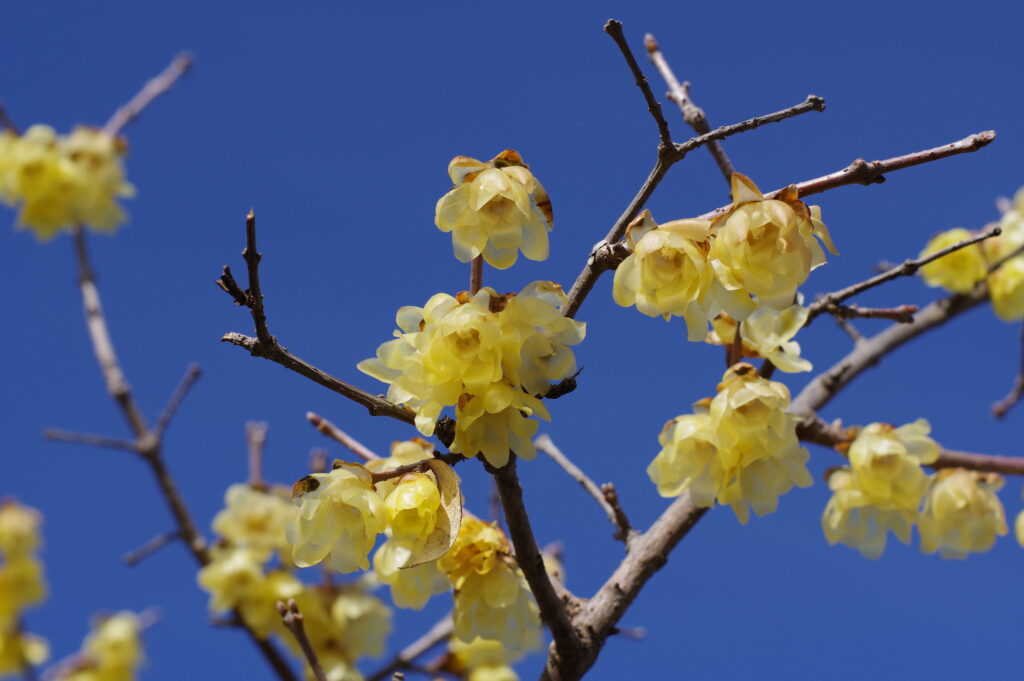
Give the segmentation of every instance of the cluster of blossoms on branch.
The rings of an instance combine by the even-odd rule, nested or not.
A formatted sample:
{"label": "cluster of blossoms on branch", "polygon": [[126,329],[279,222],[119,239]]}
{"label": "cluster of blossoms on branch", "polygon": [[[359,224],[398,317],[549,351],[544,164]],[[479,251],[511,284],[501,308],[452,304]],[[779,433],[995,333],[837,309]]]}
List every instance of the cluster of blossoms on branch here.
{"label": "cluster of blossoms on branch", "polygon": [[[620,306],[633,306],[647,316],[684,317],[690,341],[704,341],[710,320],[723,311],[735,322],[743,322],[763,306],[780,311],[792,306],[798,289],[812,270],[826,261],[819,239],[833,254],[837,254],[817,206],[808,207],[798,199],[796,187],[785,188],[776,198],[766,199],[750,179],[736,172],[732,177],[732,208],[714,220],[684,219],[658,225],[647,210],[628,226],[626,239],[633,252],[615,270],[613,297]],[[773,323],[762,316],[760,324],[766,327]]]}
{"label": "cluster of blossoms on branch", "polygon": [[134,187],[125,180],[122,163],[127,147],[123,141],[95,128],[83,126],[76,127],[69,135],[59,135],[48,125],[33,125],[20,136],[8,131],[0,131],[0,202],[19,208],[18,225],[31,229],[40,241],[47,241],[59,232],[84,223],[99,231],[114,231],[127,217],[116,199],[134,196]]}
{"label": "cluster of blossoms on branch", "polygon": [[[955,293],[969,293],[981,281],[986,279],[994,311],[999,318],[1006,322],[1024,320],[1024,257],[1014,257],[1024,246],[1024,188],[1021,188],[999,221],[1000,235],[958,250],[922,267],[922,276],[929,286],[938,286]],[[921,255],[926,256],[972,237],[972,233],[961,227],[939,233],[928,242]]]}
{"label": "cluster of blossoms on branch", "polygon": [[921,466],[935,463],[940,448],[928,435],[931,427],[925,419],[920,420],[897,428],[889,424],[873,423],[861,429],[846,451],[850,465],[830,471],[829,484],[833,494],[823,514],[822,525],[829,544],[841,543],[859,550],[867,558],[879,558],[885,549],[887,533],[892,532],[902,543],[909,543],[912,526],[918,525],[922,550],[926,553],[938,552],[945,558],[965,558],[969,553],[987,551],[993,546],[996,536],[1008,533],[1003,508],[995,493],[1003,484],[1002,478],[996,474],[958,469],[942,469],[929,477]]}

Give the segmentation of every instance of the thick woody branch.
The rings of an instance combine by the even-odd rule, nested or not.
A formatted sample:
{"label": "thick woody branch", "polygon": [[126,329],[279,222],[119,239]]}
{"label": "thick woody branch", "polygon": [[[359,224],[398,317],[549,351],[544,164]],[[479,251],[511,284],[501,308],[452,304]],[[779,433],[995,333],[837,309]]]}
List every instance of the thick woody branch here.
{"label": "thick woody branch", "polygon": [[866,280],[832,293],[826,294],[809,306],[809,313],[805,325],[809,324],[817,316],[826,311],[832,312],[831,308],[852,297],[886,282],[904,276],[912,276],[922,267],[949,254],[1001,234],[1001,229],[998,225],[990,229],[929,255],[915,259],[908,259],[901,264],[893,267],[882,273]]}
{"label": "thick woody branch", "polygon": [[[667,97],[677,105],[686,123],[699,135],[709,134],[711,130],[704,111],[691,100],[689,92],[690,82],[680,83],[673,72],[653,35],[649,33],[645,35],[645,46],[650,59],[660,73],[668,88]],[[726,181],[730,182],[735,169],[718,140],[708,142],[707,147]]]}
{"label": "thick woody branch", "polygon": [[[585,490],[598,504],[616,529],[615,538],[628,543],[632,530],[625,515],[620,508],[618,513],[607,497],[602,487],[600,487],[578,467],[558,448],[547,434],[543,434],[535,439],[534,444],[537,449],[545,453]],[[617,495],[612,487],[610,491],[617,503]]]}
{"label": "thick woody branch", "polygon": [[433,625],[425,634],[404,648],[387,664],[367,677],[367,681],[382,681],[398,670],[407,669],[413,664],[415,660],[446,640],[451,636],[454,628],[451,616],[446,616]]}
{"label": "thick woody branch", "polygon": [[555,589],[545,567],[542,553],[537,544],[522,497],[522,491],[516,469],[517,458],[513,454],[505,466],[492,470],[498,489],[511,541],[515,549],[517,561],[532,592],[537,601],[541,617],[550,629],[554,642],[551,657],[556,665],[574,665],[582,652],[579,636],[570,619],[564,602]]}
{"label": "thick woody branch", "polygon": [[1024,324],[1022,324],[1021,331],[1021,359],[1020,370],[1015,378],[1013,386],[1007,396],[992,406],[992,413],[997,418],[1003,418],[1010,409],[1019,402],[1024,394]]}
{"label": "thick woody branch", "polygon": [[116,111],[103,127],[103,132],[111,136],[116,136],[146,108],[151,102],[171,88],[181,76],[185,74],[191,67],[193,63],[193,56],[187,53],[181,53],[174,58],[164,71],[148,81],[134,97]]}

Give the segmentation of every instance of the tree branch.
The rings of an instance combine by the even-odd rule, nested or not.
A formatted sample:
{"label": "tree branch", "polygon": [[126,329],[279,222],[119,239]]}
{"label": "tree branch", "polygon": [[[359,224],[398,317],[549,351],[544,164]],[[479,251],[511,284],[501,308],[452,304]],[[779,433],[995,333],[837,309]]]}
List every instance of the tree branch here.
{"label": "tree branch", "polygon": [[[535,447],[546,454],[572,478],[578,482],[583,488],[598,504],[616,529],[615,538],[624,542],[628,545],[628,541],[633,531],[620,507],[618,514],[602,489],[579,468],[558,448],[547,434],[542,434],[534,440]],[[616,494],[613,487],[611,494]]]}
{"label": "tree branch", "polygon": [[350,436],[328,420],[313,412],[307,412],[306,416],[309,421],[316,429],[319,432],[334,440],[354,453],[365,461],[369,461],[381,458],[380,456]]}
{"label": "tree branch", "polygon": [[506,465],[500,468],[490,469],[496,481],[510,537],[516,552],[516,559],[537,601],[542,619],[550,629],[554,640],[550,663],[573,665],[582,652],[578,633],[569,618],[566,607],[553,586],[544,564],[543,557],[536,542],[522,496],[522,491],[516,469],[517,457],[513,454]]}
{"label": "tree branch", "polygon": [[1014,381],[1013,387],[1007,396],[992,406],[992,412],[995,417],[1000,419],[1004,417],[1012,407],[1018,403],[1024,395],[1024,324],[1022,324],[1021,331],[1021,340],[1022,352],[1020,369]]}
{"label": "tree branch", "polygon": [[103,132],[113,137],[118,135],[131,122],[156,98],[169,90],[181,76],[185,74],[191,67],[193,63],[193,56],[187,53],[179,53],[161,73],[149,80],[137,94],[128,102],[119,108],[103,127]]}
{"label": "tree branch", "polygon": [[855,304],[849,306],[833,305],[828,307],[827,311],[834,316],[841,319],[856,318],[865,318],[886,319],[902,323],[911,323],[914,319],[914,314],[920,309],[915,305],[902,305],[891,308],[863,308]]}
{"label": "tree branch", "polygon": [[291,632],[306,658],[314,677],[318,681],[327,681],[327,678],[304,628],[304,619],[294,599],[289,599],[287,604],[283,601],[277,601],[277,609],[281,615],[284,626]]}
{"label": "tree branch", "polygon": [[170,398],[162,413],[161,413],[153,430],[153,434],[159,439],[161,439],[171,420],[191,388],[201,375],[201,371],[198,364],[193,363],[189,365],[182,380]]}
{"label": "tree branch", "polygon": [[397,670],[406,669],[419,657],[446,640],[453,634],[453,621],[449,614],[436,623],[422,636],[404,648],[389,662],[383,667],[366,677],[368,681],[382,681]]}
{"label": "tree branch", "polygon": [[260,421],[247,421],[246,426],[246,434],[248,469],[248,484],[255,488],[266,488],[266,483],[263,477],[263,458],[268,429],[267,423]]}
{"label": "tree branch", "polygon": [[138,448],[136,442],[106,436],[49,428],[43,431],[43,438],[47,440],[89,445],[104,448],[114,449],[138,453]]}
{"label": "tree branch", "polygon": [[155,536],[138,548],[123,555],[121,560],[125,565],[134,566],[172,542],[182,538],[182,534],[180,530],[172,530]]}
{"label": "tree branch", "polygon": [[21,134],[18,128],[7,112],[2,102],[0,102],[0,129],[5,129],[16,136]]}
{"label": "tree branch", "polygon": [[[668,88],[667,98],[677,104],[685,122],[699,135],[709,134],[711,130],[704,111],[692,101],[689,95],[690,82],[680,84],[652,34],[648,33],[645,37],[645,46],[650,59],[660,73]],[[731,178],[735,169],[718,140],[712,140],[706,145],[727,183],[731,183]]]}
{"label": "tree branch", "polygon": [[915,259],[909,259],[898,265],[880,274],[832,293],[826,294],[809,306],[809,314],[804,326],[809,325],[813,319],[823,312],[828,311],[829,306],[834,306],[858,294],[896,278],[915,274],[921,267],[952,253],[990,238],[1001,234],[1001,228],[997,225],[984,232],[976,235],[929,255]]}
{"label": "tree branch", "polygon": [[637,86],[642,92],[650,114],[654,119],[658,129],[661,147],[669,149],[672,145],[671,133],[660,106],[650,87],[647,79],[640,68],[624,36],[621,22],[610,18],[604,26],[604,30],[613,40],[619,48],[633,75]]}

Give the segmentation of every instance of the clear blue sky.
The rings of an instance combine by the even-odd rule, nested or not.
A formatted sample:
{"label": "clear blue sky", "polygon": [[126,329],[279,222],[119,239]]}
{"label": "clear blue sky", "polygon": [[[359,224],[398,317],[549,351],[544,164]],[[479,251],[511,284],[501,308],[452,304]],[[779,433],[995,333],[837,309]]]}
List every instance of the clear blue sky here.
{"label": "clear blue sky", "polygon": [[[550,192],[556,213],[550,260],[486,274],[486,283],[511,291],[542,277],[570,286],[589,251],[623,209],[652,165],[657,133],[616,47],[600,28],[608,17],[619,17],[646,71],[641,37],[651,30],[715,126],[797,104],[810,92],[826,97],[828,109],[734,138],[724,145],[737,166],[766,190],[840,169],[856,157],[885,158],[995,128],[1000,137],[984,151],[893,174],[884,186],[843,188],[815,198],[842,254],[812,276],[804,289],[809,296],[867,277],[876,262],[914,256],[932,233],[955,226],[974,228],[996,218],[994,199],[1024,185],[1024,96],[1019,32],[1024,12],[1010,2],[970,3],[647,3],[444,4],[23,2],[3,6],[0,96],[19,125],[99,123],[182,48],[197,54],[196,70],[129,128],[128,174],[140,194],[127,205],[132,221],[114,238],[92,239],[100,286],[122,361],[144,409],[155,416],[190,361],[206,371],[170,430],[165,455],[200,523],[207,529],[228,484],[245,479],[244,422],[257,418],[270,422],[268,475],[286,483],[303,475],[310,447],[331,446],[305,423],[304,413],[317,410],[378,451],[415,433],[403,424],[377,418],[296,375],[217,342],[224,331],[251,331],[248,316],[212,285],[224,263],[240,267],[244,213],[257,210],[270,328],[286,346],[317,365],[374,392],[385,390],[354,367],[392,333],[395,309],[466,287],[467,267],[452,259],[450,239],[432,226],[434,201],[449,188],[445,165],[457,153],[487,159],[506,148],[518,149]],[[831,451],[812,449],[813,487],[784,496],[778,512],[740,527],[730,510],[714,510],[688,537],[622,621],[648,630],[645,641],[610,640],[593,678],[903,678],[1006,678],[1019,667],[1024,553],[1011,537],[966,562],[944,561],[892,542],[879,562],[825,542],[818,522],[829,493],[819,474],[841,460]],[[161,605],[165,618],[145,636],[150,660],[142,679],[270,677],[251,645],[237,632],[211,629],[191,559],[176,545],[132,569],[119,556],[171,525],[145,468],[125,454],[42,442],[45,426],[124,436],[122,419],[104,393],[82,323],[69,238],[40,247],[29,234],[0,229],[3,332],[0,490],[44,511],[50,601],[28,618],[60,657],[76,649],[94,611]],[[665,505],[644,473],[663,423],[713,391],[724,367],[720,350],[686,342],[681,320],[666,324],[613,305],[606,275],[578,315],[590,325],[577,357],[586,368],[578,392],[551,405],[554,421],[543,429],[598,481],[614,480],[635,525],[646,526]],[[982,308],[895,353],[829,405],[823,416],[859,423],[930,418],[937,441],[953,449],[1020,455],[1024,408],[995,423],[987,408],[1009,388],[1020,357],[1017,331]],[[569,587],[591,595],[622,555],[597,507],[546,459],[520,467],[539,541],[564,540]],[[727,202],[726,188],[706,153],[675,167],[649,206],[660,221],[691,216]],[[800,337],[807,356],[822,370],[849,349],[848,339],[824,319]],[[864,304],[926,303],[938,294],[909,279],[864,296]],[[443,596],[424,614],[400,613],[393,642],[404,645],[443,612]],[[486,508],[485,474],[475,465],[462,465],[470,505]],[[1021,481],[1010,479],[1001,495],[1011,521],[1021,507]],[[689,136],[675,110],[665,109],[677,140]],[[524,679],[537,675],[540,655],[521,664]],[[807,374],[781,377],[796,393]]]}

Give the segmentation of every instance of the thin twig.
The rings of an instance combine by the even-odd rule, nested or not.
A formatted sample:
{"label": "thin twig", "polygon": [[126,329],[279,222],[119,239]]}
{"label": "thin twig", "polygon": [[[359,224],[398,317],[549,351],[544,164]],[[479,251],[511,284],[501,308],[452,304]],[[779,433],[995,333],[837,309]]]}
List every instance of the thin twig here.
{"label": "thin twig", "polygon": [[435,452],[435,456],[431,459],[427,459],[396,467],[397,468],[381,471],[375,471],[371,473],[372,480],[374,484],[391,479],[398,478],[410,473],[422,473],[429,470],[428,462],[438,460],[442,461],[452,467],[464,459],[463,455],[450,453],[446,454],[442,454]]}
{"label": "thin twig", "polygon": [[862,342],[864,339],[862,334],[847,320],[840,316],[833,317],[834,318],[838,326],[852,339],[855,344]]}
{"label": "thin twig", "polygon": [[619,527],[622,538],[627,544],[628,548],[628,542],[635,532],[632,528],[631,524],[621,505],[614,482],[601,484],[601,493],[613,511],[615,524]]}
{"label": "thin twig", "polygon": [[201,371],[198,364],[193,363],[189,365],[183,378],[160,415],[153,430],[153,434],[158,438],[162,438],[173,417],[191,388],[201,375]]}
{"label": "thin twig", "polygon": [[811,95],[803,102],[783,110],[723,127],[668,148],[660,146],[657,159],[654,167],[626,209],[614,224],[602,242],[598,243],[592,251],[585,266],[571,288],[566,302],[561,309],[563,315],[573,318],[603,270],[614,269],[629,254],[629,249],[619,242],[622,238],[628,225],[640,212],[671,166],[683,159],[688,153],[712,141],[723,139],[732,135],[755,129],[766,124],[779,121],[812,111],[821,111],[824,107],[824,99]]}
{"label": "thin twig", "polygon": [[555,444],[547,434],[542,434],[534,440],[535,447],[546,454],[585,490],[598,504],[616,529],[615,538],[625,542],[629,539],[631,529],[627,522],[625,526],[620,523],[620,519],[615,510],[599,486],[567,457]]}
{"label": "thin twig", "polygon": [[43,431],[44,439],[63,442],[81,444],[133,452],[138,453],[137,443],[112,437],[49,428]]}
{"label": "thin twig", "polygon": [[543,558],[536,541],[522,497],[522,490],[516,470],[517,457],[512,453],[507,465],[491,471],[497,483],[510,538],[515,549],[517,561],[539,607],[541,618],[549,627],[554,641],[554,648],[552,655],[556,660],[555,664],[567,664],[571,666],[581,653],[580,638],[566,611],[566,605],[553,586],[544,564]]}
{"label": "thin twig", "polygon": [[867,318],[886,319],[902,323],[911,323],[918,309],[917,305],[902,305],[891,308],[863,308],[855,304],[849,306],[835,305],[827,307],[827,312],[838,318]]}
{"label": "thin twig", "polygon": [[309,421],[316,429],[319,432],[334,440],[354,453],[365,461],[369,461],[381,458],[380,456],[350,436],[328,420],[313,412],[307,412],[306,416]]}
{"label": "thin twig", "polygon": [[103,132],[111,136],[116,136],[131,122],[155,99],[170,89],[180,77],[186,73],[193,64],[193,56],[187,53],[179,53],[161,73],[149,80],[135,96],[116,111],[103,127]]}
{"label": "thin twig", "polygon": [[277,608],[282,617],[283,624],[292,634],[306,658],[314,677],[318,681],[327,681],[327,678],[304,628],[304,619],[294,599],[289,599],[287,604],[283,601],[277,601]]}
{"label": "thin twig", "polygon": [[265,487],[265,482],[263,478],[263,458],[268,429],[267,423],[259,421],[248,421],[246,425],[246,436],[248,460],[248,484],[254,488]]}
{"label": "thin twig", "polygon": [[1013,387],[1006,397],[993,405],[991,411],[995,417],[1001,419],[1007,414],[1009,410],[1019,402],[1024,394],[1024,323],[1022,323],[1020,337],[1021,335],[1021,362],[1019,371],[1014,381]]}
{"label": "thin twig", "polygon": [[669,128],[662,111],[661,107],[628,44],[623,33],[622,23],[613,19],[609,19],[603,29],[613,40],[619,48],[633,75],[637,86],[642,92],[650,114],[654,119],[658,129],[661,147],[668,149],[673,145]]}
{"label": "thin twig", "polygon": [[138,548],[123,555],[121,560],[125,565],[132,566],[136,565],[146,558],[155,553],[172,542],[182,538],[182,534],[180,530],[172,530],[155,536]]}
{"label": "thin twig", "polygon": [[[976,133],[960,140],[942,146],[919,151],[887,159],[868,162],[858,158],[845,168],[834,173],[795,184],[801,198],[851,184],[869,185],[886,182],[885,174],[891,172],[960,154],[974,152],[990,144],[996,137],[995,131],[990,130]],[[730,205],[720,207],[699,217],[705,219],[712,219],[730,210]],[[766,194],[765,198],[775,198],[784,188]]]}
{"label": "thin twig", "polygon": [[733,341],[730,346],[726,348],[726,367],[728,368],[741,361],[743,357],[742,326],[742,321],[737,321],[735,328]]}
{"label": "thin twig", "polygon": [[404,648],[390,661],[380,669],[366,677],[368,681],[381,681],[398,670],[407,668],[419,657],[445,641],[451,636],[454,628],[452,619],[450,615],[444,617],[436,623],[422,636]]}
{"label": "thin twig", "polygon": [[949,254],[1001,234],[1000,226],[994,226],[990,229],[929,255],[915,259],[909,259],[885,272],[835,292],[824,295],[809,306],[809,311],[805,326],[810,324],[812,320],[823,312],[828,311],[830,306],[834,306],[856,295],[896,278],[913,275],[922,267]]}
{"label": "thin twig", "polygon": [[8,130],[12,134],[21,136],[18,128],[7,112],[2,102],[0,102],[0,128]]}
{"label": "thin twig", "polygon": [[472,296],[479,292],[482,285],[483,273],[483,255],[478,255],[471,261],[469,294]]}
{"label": "thin twig", "polygon": [[[704,111],[692,101],[689,94],[690,82],[680,83],[673,72],[653,35],[648,32],[644,40],[649,58],[660,73],[668,88],[667,98],[677,104],[686,123],[699,135],[710,133],[711,129]],[[730,182],[735,169],[718,140],[712,140],[707,144],[707,148],[727,182]]]}

